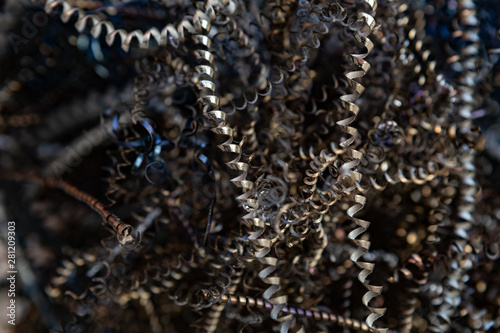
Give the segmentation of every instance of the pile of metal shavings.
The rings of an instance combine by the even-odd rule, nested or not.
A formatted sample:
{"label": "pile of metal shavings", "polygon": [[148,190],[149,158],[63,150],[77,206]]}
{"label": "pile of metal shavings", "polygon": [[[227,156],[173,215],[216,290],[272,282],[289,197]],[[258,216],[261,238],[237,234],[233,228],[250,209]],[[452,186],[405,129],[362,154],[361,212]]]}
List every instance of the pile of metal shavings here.
{"label": "pile of metal shavings", "polygon": [[[8,0],[0,3],[0,126],[1,220],[16,220],[18,271],[16,332],[449,332],[500,332],[500,106],[500,2],[489,0],[382,1],[372,0],[313,1],[161,0]],[[3,298],[7,281],[1,281]]]}

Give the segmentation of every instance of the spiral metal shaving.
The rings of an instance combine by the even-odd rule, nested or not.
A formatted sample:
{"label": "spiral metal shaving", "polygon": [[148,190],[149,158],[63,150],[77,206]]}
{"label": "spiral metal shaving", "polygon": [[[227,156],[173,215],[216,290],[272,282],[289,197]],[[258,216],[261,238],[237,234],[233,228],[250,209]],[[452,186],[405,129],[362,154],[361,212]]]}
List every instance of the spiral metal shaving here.
{"label": "spiral metal shaving", "polygon": [[499,136],[500,38],[500,8],[494,1],[296,0],[263,1],[219,0],[82,1],[70,0],[8,1],[0,5],[0,42],[12,46],[0,49],[0,61],[6,64],[0,89],[0,213],[15,221],[19,249],[29,264],[20,268],[18,331],[97,332],[327,332],[493,332],[499,330],[500,257]]}
{"label": "spiral metal shaving", "polygon": [[[361,175],[354,170],[362,157],[362,153],[354,149],[349,149],[349,147],[354,141],[357,134],[357,130],[349,125],[353,123],[359,112],[359,108],[354,102],[363,93],[364,87],[354,79],[362,78],[370,68],[369,64],[365,59],[373,48],[373,43],[366,37],[356,33],[355,38],[364,45],[367,50],[365,54],[351,54],[353,62],[360,67],[361,71],[348,72],[346,75],[349,85],[355,90],[355,94],[344,95],[340,97],[342,106],[349,112],[353,114],[351,117],[338,121],[337,124],[345,133],[351,136],[340,143],[341,147],[347,150],[347,153],[354,159],[341,166],[342,171],[346,173],[348,177],[353,177],[356,181],[360,181]],[[354,200],[356,204],[347,210],[347,215],[352,218],[358,227],[349,233],[348,237],[358,246],[358,249],[352,254],[350,258],[358,267],[362,269],[358,276],[359,281],[369,290],[362,298],[363,304],[369,309],[371,313],[366,320],[367,326],[372,327],[375,320],[379,318],[385,313],[385,309],[376,307],[369,306],[370,301],[381,294],[382,290],[382,286],[376,286],[368,283],[367,277],[373,272],[374,264],[358,260],[370,249],[370,241],[356,239],[367,230],[370,223],[364,220],[355,217],[356,213],[363,209],[367,199],[361,195],[354,195]],[[365,13],[361,13],[361,17],[366,20],[370,30],[374,28],[375,23],[372,17]],[[376,10],[377,2],[370,3],[373,10]],[[379,329],[378,332],[387,332],[387,329]],[[346,177],[342,173],[340,177]],[[352,175],[347,174],[352,171]]]}
{"label": "spiral metal shaving", "polygon": [[460,52],[459,63],[463,70],[458,84],[457,113],[462,120],[457,127],[457,131],[466,137],[457,162],[462,166],[461,180],[463,184],[460,190],[460,204],[457,209],[457,213],[459,220],[455,231],[459,239],[450,247],[453,257],[451,264],[453,268],[444,284],[445,288],[442,297],[442,303],[439,307],[436,320],[430,330],[436,332],[445,332],[450,330],[451,319],[455,314],[459,305],[457,298],[463,290],[464,282],[468,279],[467,272],[472,267],[471,255],[465,253],[463,249],[469,238],[468,232],[472,227],[476,199],[474,198],[478,189],[475,178],[476,169],[474,163],[476,150],[470,148],[470,144],[478,144],[473,141],[469,143],[467,136],[473,136],[472,119],[471,113],[477,106],[479,102],[473,98],[475,88],[478,82],[477,65],[479,49],[478,36],[479,31],[474,1],[460,1],[457,10],[457,23],[464,28],[455,32],[461,33],[461,38],[466,42]]}
{"label": "spiral metal shaving", "polygon": [[103,20],[97,15],[92,14],[88,15],[84,11],[79,8],[71,6],[70,1],[66,0],[48,0],[45,4],[45,11],[49,14],[57,8],[62,6],[61,20],[66,23],[76,14],[77,20],[75,24],[76,29],[81,33],[91,25],[91,33],[94,38],[99,38],[103,33],[109,46],[112,46],[116,38],[125,52],[129,51],[131,42],[135,39],[139,42],[140,48],[145,49],[149,48],[152,40],[154,40],[158,46],[164,47],[168,45],[176,47],[185,40],[186,32],[193,33],[195,30],[193,23],[186,19],[181,21],[176,28],[173,24],[168,24],[161,29],[161,31],[154,27],[144,32],[140,30],[136,30],[129,32],[123,29],[116,29],[112,23],[107,20]]}

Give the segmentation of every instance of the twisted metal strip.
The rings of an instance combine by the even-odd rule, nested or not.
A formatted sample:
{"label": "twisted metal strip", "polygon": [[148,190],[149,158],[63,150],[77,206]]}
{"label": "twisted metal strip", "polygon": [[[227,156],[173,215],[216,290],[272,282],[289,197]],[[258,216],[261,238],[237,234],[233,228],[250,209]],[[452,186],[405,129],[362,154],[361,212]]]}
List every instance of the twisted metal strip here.
{"label": "twisted metal strip", "polygon": [[[358,260],[370,249],[371,242],[357,238],[368,229],[370,222],[354,217],[359,211],[363,209],[366,203],[366,198],[361,195],[354,195],[355,204],[347,210],[347,215],[352,218],[352,219],[358,227],[349,233],[348,237],[358,246],[356,250],[350,257],[350,258],[358,267],[362,269],[358,276],[358,280],[369,290],[364,295],[362,299],[363,304],[370,310],[371,314],[367,317],[366,322],[369,327],[373,327],[373,322],[385,314],[386,309],[369,306],[370,301],[380,295],[382,291],[382,286],[376,286],[367,282],[367,278],[373,271],[375,265],[373,263],[365,262]],[[387,329],[377,329],[377,332],[387,332]]]}
{"label": "twisted metal strip", "polygon": [[66,182],[60,179],[39,176],[37,175],[28,175],[17,173],[6,174],[2,176],[10,179],[24,181],[34,181],[51,188],[56,188],[64,192],[75,199],[85,204],[101,216],[105,225],[109,226],[116,234],[117,240],[121,246],[132,249],[140,244],[141,235],[138,231],[135,237],[132,235],[133,229],[129,224],[124,223],[115,215],[106,210],[105,206],[94,197],[80,190]]}
{"label": "twisted metal strip", "polygon": [[[254,217],[256,213],[252,212],[242,217],[246,221],[252,221],[252,228],[254,231],[250,232],[249,240],[252,245],[254,252],[252,256],[265,267],[257,273],[260,279],[269,286],[263,293],[263,297],[272,304],[271,318],[282,323],[281,332],[286,333],[294,324],[294,316],[290,314],[279,316],[282,310],[286,305],[288,301],[288,295],[277,294],[281,289],[281,277],[272,273],[276,271],[278,265],[279,259],[270,252],[279,238],[279,236],[275,235],[272,229],[266,228],[264,221],[257,217]],[[299,328],[302,332],[303,327]]]}
{"label": "twisted metal strip", "polygon": [[[480,46],[479,29],[479,22],[477,18],[475,5],[472,0],[460,0],[458,4],[457,18],[459,25],[459,30],[455,31],[455,36],[460,36],[466,44],[462,49],[459,57],[450,58],[454,61],[458,61],[461,66],[463,73],[458,81],[457,92],[459,92],[456,103],[458,107],[458,115],[463,119],[458,125],[458,131],[466,138],[461,144],[458,160],[462,167],[459,176],[461,180],[461,184],[457,209],[458,220],[455,224],[455,233],[459,238],[450,248],[452,255],[450,267],[454,268],[449,274],[444,284],[443,300],[437,312],[437,317],[431,320],[431,331],[449,332],[452,319],[456,314],[460,301],[459,297],[465,286],[465,282],[468,278],[467,271],[473,267],[468,254],[464,252],[464,247],[469,240],[468,232],[474,225],[473,216],[476,203],[474,196],[478,192],[479,186],[476,181],[475,159],[476,155],[476,147],[469,147],[468,136],[472,135],[472,112],[479,103],[475,97],[475,92],[479,74],[476,67],[478,62]],[[461,24],[465,29],[460,30]]]}
{"label": "twisted metal strip", "polygon": [[45,5],[45,10],[47,14],[51,14],[57,7],[62,7],[61,19],[65,24],[76,14],[77,20],[75,27],[81,34],[88,26],[92,26],[91,31],[92,36],[97,39],[104,33],[107,45],[111,46],[115,41],[115,39],[119,39],[122,48],[125,52],[129,52],[131,43],[135,38],[139,43],[140,49],[149,49],[154,40],[158,46],[164,47],[171,46],[177,48],[185,41],[186,33],[194,33],[195,29],[192,24],[187,18],[183,19],[175,26],[172,24],[168,24],[161,29],[161,31],[154,27],[144,32],[140,30],[135,30],[129,33],[123,29],[116,29],[110,21],[104,20],[96,14],[87,15],[82,9],[75,7],[71,7],[68,0],[48,0]]}
{"label": "twisted metal strip", "polygon": [[[280,310],[284,313],[289,313],[299,317],[303,317],[317,321],[323,321],[338,325],[342,327],[354,329],[363,332],[376,332],[378,329],[369,327],[366,323],[353,319],[333,314],[329,312],[299,308],[287,306]],[[272,310],[273,308],[273,304],[267,301],[247,296],[224,295],[220,300],[220,302],[235,305],[247,306],[252,308]],[[388,330],[387,333],[395,333],[398,331],[392,330]]]}
{"label": "twisted metal strip", "polygon": [[[360,151],[350,148],[357,134],[357,129],[349,125],[353,123],[359,112],[359,108],[354,102],[364,91],[363,85],[355,80],[364,76],[370,68],[369,64],[364,58],[370,54],[374,46],[373,42],[361,33],[357,32],[354,37],[365,46],[367,52],[363,54],[350,54],[354,63],[359,66],[361,70],[348,72],[346,76],[349,85],[354,89],[354,93],[340,96],[341,105],[353,115],[337,122],[337,124],[349,137],[343,140],[340,144],[353,159],[349,162],[345,163],[341,168],[341,177],[348,177],[355,181],[361,181],[361,174],[355,170],[363,155]],[[374,322],[384,314],[386,309],[369,306],[370,301],[381,294],[382,287],[369,284],[366,279],[373,271],[374,267],[373,263],[364,262],[359,260],[368,250],[371,244],[369,241],[357,239],[360,235],[366,231],[370,223],[354,216],[365,206],[366,198],[361,195],[354,195],[354,200],[355,204],[348,209],[347,213],[353,220],[358,227],[349,233],[348,236],[358,247],[356,251],[352,254],[350,258],[358,267],[362,269],[357,278],[368,290],[364,295],[362,299],[363,304],[370,310],[370,314],[366,320],[367,326],[372,327]],[[371,31],[375,25],[375,21],[373,17],[361,11],[358,16],[364,24],[368,25]],[[374,12],[376,8],[376,1],[370,4]],[[377,332],[387,332],[387,329],[377,329]]]}
{"label": "twisted metal strip", "polygon": [[194,51],[194,55],[199,63],[194,69],[197,74],[194,78],[194,81],[201,94],[199,101],[204,107],[204,115],[214,124],[211,129],[214,133],[228,137],[226,141],[217,147],[222,151],[228,153],[232,153],[237,155],[234,159],[226,163],[227,167],[233,170],[240,171],[239,175],[231,180],[236,186],[242,188],[244,193],[252,189],[253,183],[245,179],[249,168],[248,164],[240,161],[242,154],[241,145],[233,144],[234,135],[234,131],[231,127],[227,126],[227,114],[220,109],[220,99],[216,93],[216,86],[213,80],[216,72],[215,58],[211,51],[211,41],[207,35],[211,26],[211,21],[215,19],[214,10],[208,6],[206,10],[207,14],[198,9],[194,16],[193,21],[196,33],[192,37],[194,42],[198,45],[198,49]]}
{"label": "twisted metal strip", "polygon": [[[422,185],[433,180],[435,178],[445,174],[449,169],[449,163],[440,168],[438,163],[432,161],[427,163],[426,167],[418,167],[407,165],[405,165],[399,168],[396,173],[391,175],[389,172],[381,172],[378,169],[376,175],[368,175],[369,180],[371,185],[375,190],[382,191],[389,185],[394,185],[400,183],[407,184],[414,183],[412,184]],[[357,183],[358,189],[363,192],[368,190]]]}
{"label": "twisted metal strip", "polygon": [[[459,115],[464,120],[459,124],[458,129],[464,136],[468,140],[467,136],[472,134],[472,112],[479,103],[475,97],[475,90],[479,75],[476,67],[478,61],[480,45],[479,40],[479,23],[476,17],[476,11],[474,2],[470,0],[463,0],[459,2],[459,14],[460,23],[466,26],[467,30],[463,32],[462,38],[467,44],[461,51],[460,58],[460,62],[464,71],[457,88],[458,94],[457,102]],[[459,161],[463,168],[461,173],[462,183],[460,194],[460,199],[461,203],[458,207],[458,215],[461,220],[457,227],[466,230],[472,226],[474,209],[476,200],[474,198],[479,186],[476,182],[475,177],[475,168],[474,164],[476,152],[476,147],[468,147],[469,142],[465,142],[462,148],[463,152],[459,156]]]}
{"label": "twisted metal strip", "polygon": [[[359,107],[354,102],[364,91],[364,86],[355,80],[363,77],[367,73],[371,66],[364,58],[370,54],[374,46],[373,42],[366,37],[356,33],[355,38],[364,45],[367,51],[366,53],[360,54],[351,54],[352,61],[362,69],[358,71],[350,71],[345,75],[350,86],[354,89],[354,93],[342,95],[340,99],[342,107],[353,115],[336,122],[337,124],[349,137],[343,140],[339,145],[343,148],[347,148],[353,143],[357,134],[356,128],[349,126],[356,119],[359,112]],[[366,19],[370,27],[374,27],[375,21],[371,16],[365,13],[360,13],[360,17]],[[363,155],[359,152],[351,150],[352,157],[360,160]]]}

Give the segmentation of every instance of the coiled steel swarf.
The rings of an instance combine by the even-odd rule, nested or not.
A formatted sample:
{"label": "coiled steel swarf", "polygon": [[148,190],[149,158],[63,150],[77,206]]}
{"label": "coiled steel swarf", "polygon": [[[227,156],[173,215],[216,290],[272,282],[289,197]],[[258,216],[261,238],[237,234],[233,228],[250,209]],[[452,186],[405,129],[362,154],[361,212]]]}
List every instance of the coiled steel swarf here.
{"label": "coiled steel swarf", "polygon": [[[348,94],[340,96],[341,104],[346,110],[354,115],[336,122],[337,124],[349,137],[340,142],[340,146],[345,149],[347,153],[353,160],[342,165],[341,170],[347,173],[339,177],[357,178],[356,181],[360,181],[360,174],[354,170],[362,157],[362,153],[349,147],[354,141],[357,134],[357,130],[349,125],[353,123],[359,112],[359,108],[354,102],[363,92],[365,88],[356,79],[363,77],[370,68],[369,63],[364,59],[372,50],[374,45],[366,35],[366,30],[370,31],[374,28],[375,24],[373,17],[365,13],[361,12],[357,21],[348,23],[355,29],[355,38],[364,45],[368,53],[360,54],[351,54],[352,59],[355,64],[359,66],[361,70],[348,72],[346,75],[349,85],[356,91],[352,94]],[[368,283],[367,277],[373,272],[374,264],[358,261],[368,250],[371,244],[366,240],[358,240],[357,238],[368,229],[369,223],[353,216],[365,207],[366,199],[363,195],[354,195],[355,205],[349,208],[347,211],[348,216],[351,217],[358,227],[349,233],[349,238],[355,242],[358,247],[357,251],[352,254],[350,258],[362,270],[359,274],[358,279],[368,290],[362,300],[364,305],[369,309],[371,313],[366,320],[367,326],[372,327],[374,321],[381,317],[386,311],[382,308],[369,306],[370,301],[381,294],[382,287],[373,285]],[[378,3],[375,1],[368,3],[375,12]],[[380,332],[387,331],[386,329],[379,329]]]}
{"label": "coiled steel swarf", "polygon": [[12,222],[0,227],[0,246],[6,245],[9,262],[17,271],[15,331],[46,332],[291,332],[499,332],[500,238],[500,134],[500,6],[494,0],[335,0],[200,0],[123,1],[115,0],[7,0],[0,3],[0,167],[0,220]]}
{"label": "coiled steel swarf", "polygon": [[154,27],[144,32],[140,30],[136,29],[130,32],[123,29],[116,29],[111,21],[106,20],[102,20],[100,16],[93,14],[87,15],[81,8],[71,7],[69,0],[48,0],[45,5],[46,13],[51,14],[57,7],[62,7],[62,11],[60,15],[62,22],[68,22],[73,16],[77,16],[77,20],[75,24],[76,29],[81,33],[90,26],[92,26],[91,33],[94,38],[98,38],[104,34],[108,45],[112,45],[116,38],[125,52],[129,51],[132,42],[135,38],[142,49],[147,49],[151,46],[151,41],[154,40],[158,46],[169,46],[178,47],[180,43],[184,42],[186,33],[194,33],[193,23],[186,19],[181,20],[175,27],[173,24],[167,24],[160,30]]}
{"label": "coiled steel swarf", "polygon": [[[323,321],[338,325],[342,327],[354,329],[363,332],[372,332],[373,330],[364,323],[350,318],[347,318],[324,311],[311,310],[292,307],[286,307],[281,310],[286,313],[291,313],[301,317],[307,317],[319,321]],[[250,307],[270,309],[272,308],[272,304],[261,299],[257,299],[247,296],[241,296],[229,295],[221,298],[221,302],[236,305],[246,305]],[[390,330],[387,332],[395,332]]]}
{"label": "coiled steel swarf", "polygon": [[472,263],[470,258],[471,254],[466,254],[463,248],[469,239],[468,233],[472,227],[476,201],[475,196],[478,190],[475,178],[476,169],[474,163],[477,149],[471,149],[474,139],[472,120],[472,112],[481,102],[474,98],[478,77],[477,69],[479,57],[480,42],[478,36],[479,30],[474,1],[459,1],[456,16],[456,22],[460,29],[455,31],[465,43],[460,51],[457,64],[461,67],[461,71],[457,87],[458,94],[456,102],[458,115],[461,119],[457,127],[458,134],[464,137],[458,140],[460,154],[458,160],[462,170],[459,176],[461,180],[461,186],[458,199],[460,203],[457,208],[457,221],[454,231],[459,239],[449,248],[452,254],[451,263],[452,268],[444,284],[444,291],[442,301],[431,329],[435,332],[445,332],[450,330],[451,319],[457,315],[457,309],[460,305],[459,295],[463,292],[465,281],[469,280],[466,272],[471,269]]}

